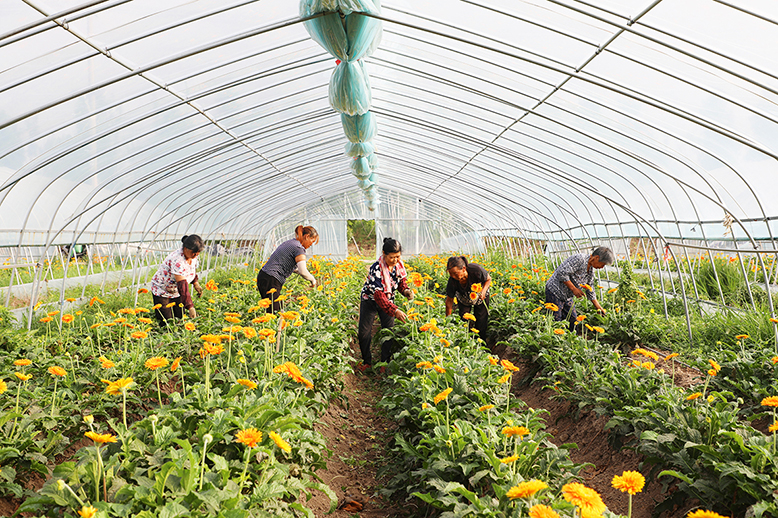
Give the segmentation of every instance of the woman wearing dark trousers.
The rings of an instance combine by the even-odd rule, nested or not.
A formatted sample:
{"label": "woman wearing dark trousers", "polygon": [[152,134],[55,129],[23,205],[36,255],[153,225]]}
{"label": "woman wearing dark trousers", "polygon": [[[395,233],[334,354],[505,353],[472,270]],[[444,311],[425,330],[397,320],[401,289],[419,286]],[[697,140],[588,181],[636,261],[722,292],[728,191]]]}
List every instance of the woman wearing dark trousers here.
{"label": "woman wearing dark trousers", "polygon": [[[485,341],[489,316],[488,310],[489,296],[488,291],[492,280],[490,274],[480,265],[468,262],[464,256],[455,256],[449,258],[447,265],[447,271],[450,277],[446,287],[446,317],[452,314],[455,297],[457,302],[459,313],[461,317],[468,313],[472,314],[476,320],[469,322],[469,329],[476,328],[480,337]],[[480,289],[473,291],[473,285],[480,285]]]}
{"label": "woman wearing dark trousers", "polygon": [[198,263],[197,257],[204,246],[202,239],[196,235],[182,237],[182,247],[168,255],[159,267],[151,282],[151,289],[155,310],[155,316],[161,324],[174,317],[183,318],[183,308],[187,308],[189,316],[193,318],[197,317],[189,288],[190,283],[200,297],[202,292],[196,270]]}
{"label": "woman wearing dark trousers", "polygon": [[[361,293],[358,333],[358,337],[363,363],[362,369],[370,368],[372,364],[371,344],[372,340],[372,331],[375,315],[379,316],[382,329],[393,328],[395,317],[404,322],[407,318],[406,314],[394,304],[394,296],[398,291],[411,301],[414,292],[408,287],[406,270],[401,260],[402,247],[398,241],[385,237],[382,248],[382,256],[371,266]],[[381,349],[381,362],[388,362],[391,358],[395,340],[388,340],[383,343]]]}
{"label": "woman wearing dark trousers", "polygon": [[317,287],[317,282],[313,275],[307,270],[306,250],[318,241],[318,233],[313,226],[298,226],[295,230],[296,237],[280,244],[273,253],[257,275],[257,286],[262,298],[269,298],[273,304],[268,308],[268,312],[278,312],[282,307],[281,301],[276,300],[280,295],[281,289],[286,280],[292,273],[296,273],[310,282],[313,288]]}

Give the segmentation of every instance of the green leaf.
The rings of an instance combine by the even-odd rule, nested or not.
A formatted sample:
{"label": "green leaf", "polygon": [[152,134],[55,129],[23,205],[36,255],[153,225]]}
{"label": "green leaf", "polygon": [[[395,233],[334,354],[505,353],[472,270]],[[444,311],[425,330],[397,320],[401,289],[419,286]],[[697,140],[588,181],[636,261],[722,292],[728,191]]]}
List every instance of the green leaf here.
{"label": "green leaf", "polygon": [[160,511],[159,518],[176,518],[182,516],[188,516],[191,511],[176,501],[172,501],[167,503]]}
{"label": "green leaf", "polygon": [[667,475],[675,477],[691,485],[694,483],[693,479],[685,475],[674,470],[664,470],[657,475],[658,478]]}

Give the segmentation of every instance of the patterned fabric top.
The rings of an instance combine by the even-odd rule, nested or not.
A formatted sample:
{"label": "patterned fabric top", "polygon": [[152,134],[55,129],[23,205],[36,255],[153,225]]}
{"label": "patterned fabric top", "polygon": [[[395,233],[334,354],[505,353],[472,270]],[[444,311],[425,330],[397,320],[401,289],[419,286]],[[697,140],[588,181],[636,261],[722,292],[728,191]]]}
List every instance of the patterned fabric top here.
{"label": "patterned fabric top", "polygon": [[193,258],[189,264],[183,254],[183,247],[167,255],[158,269],[151,282],[151,292],[157,296],[169,298],[177,298],[179,295],[175,279],[176,275],[183,276],[189,284],[193,282],[196,276],[196,270],[198,263],[198,258]]}
{"label": "patterned fabric top", "polygon": [[298,239],[294,238],[284,242],[279,245],[269,258],[266,264],[262,267],[262,271],[275,278],[283,284],[286,280],[294,271],[296,267],[296,263],[295,258],[300,255],[305,255],[306,250]]}
{"label": "patterned fabric top", "polygon": [[[370,268],[365,283],[361,292],[361,298],[364,300],[375,300],[375,291],[381,291],[385,293],[379,261],[375,261]],[[401,288],[400,283],[406,278],[398,279],[397,268],[393,267],[390,276],[392,285],[391,294],[387,299],[394,300],[394,294]]]}
{"label": "patterned fabric top", "polygon": [[558,266],[546,283],[546,288],[556,297],[561,300],[565,300],[573,297],[573,292],[564,282],[571,281],[573,285],[581,289],[589,300],[595,300],[595,295],[594,291],[580,287],[584,284],[591,286],[594,276],[594,269],[588,267],[589,253],[580,253],[567,258],[563,263]]}

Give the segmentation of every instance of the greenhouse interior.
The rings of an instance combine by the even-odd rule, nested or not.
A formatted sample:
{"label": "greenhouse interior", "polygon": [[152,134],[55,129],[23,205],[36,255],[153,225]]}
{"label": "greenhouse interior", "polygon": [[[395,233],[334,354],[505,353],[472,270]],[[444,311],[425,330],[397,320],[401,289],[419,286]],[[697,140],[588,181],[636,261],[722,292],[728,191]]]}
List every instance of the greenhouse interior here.
{"label": "greenhouse interior", "polygon": [[0,498],[0,517],[476,517],[778,518],[778,56],[778,2],[771,0],[99,0],[0,0]]}

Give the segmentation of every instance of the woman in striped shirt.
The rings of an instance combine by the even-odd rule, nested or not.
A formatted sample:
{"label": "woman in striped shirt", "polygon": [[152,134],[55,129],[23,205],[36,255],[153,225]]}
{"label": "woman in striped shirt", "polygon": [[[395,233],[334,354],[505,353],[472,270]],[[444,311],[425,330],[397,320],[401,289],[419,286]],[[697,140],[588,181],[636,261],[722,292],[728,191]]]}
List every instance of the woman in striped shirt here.
{"label": "woman in striped shirt", "polygon": [[308,272],[306,264],[306,251],[309,247],[318,242],[318,233],[313,226],[298,226],[295,230],[296,237],[286,241],[279,245],[259,272],[257,278],[257,286],[262,298],[269,298],[272,302],[272,306],[268,307],[268,311],[278,312],[282,306],[281,301],[276,300],[280,295],[280,291],[287,278],[293,273],[297,273],[310,282],[314,289],[317,285],[317,280]]}

